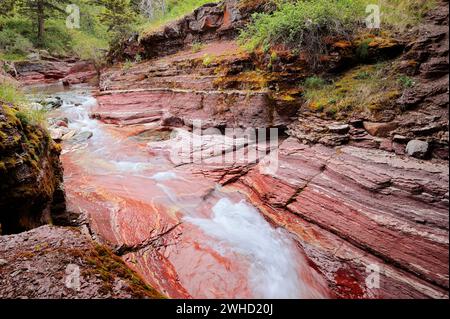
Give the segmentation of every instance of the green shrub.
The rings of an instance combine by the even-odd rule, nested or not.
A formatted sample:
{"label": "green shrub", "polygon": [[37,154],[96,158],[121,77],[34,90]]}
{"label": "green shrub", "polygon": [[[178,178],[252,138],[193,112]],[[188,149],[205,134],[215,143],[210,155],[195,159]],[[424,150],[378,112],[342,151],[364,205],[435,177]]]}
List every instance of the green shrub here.
{"label": "green shrub", "polygon": [[258,48],[264,48],[277,44],[283,44],[292,49],[301,49],[313,56],[323,53],[325,49],[322,40],[323,36],[332,35],[347,35],[354,28],[355,24],[361,21],[365,14],[364,5],[364,0],[316,0],[314,1],[302,0],[296,1],[278,1],[277,10],[272,13],[257,13],[253,15],[253,22],[245,29],[240,33],[240,42],[248,51],[253,51]]}
{"label": "green shrub", "polygon": [[369,46],[373,39],[369,38],[370,39],[365,39],[360,43],[356,49],[356,54],[359,59],[363,61],[367,60],[367,59],[369,56]]}
{"label": "green shrub", "polygon": [[156,29],[169,22],[177,19],[183,17],[183,16],[192,12],[197,8],[205,4],[210,3],[219,2],[212,0],[166,0],[166,12],[157,12],[152,20],[144,19],[142,20],[139,29],[143,35],[153,32]]}
{"label": "green shrub", "polygon": [[414,80],[411,78],[405,75],[403,75],[399,77],[398,81],[400,85],[404,88],[410,88],[414,86],[415,84]]}
{"label": "green shrub", "polygon": [[31,105],[30,104],[28,99],[22,91],[12,84],[4,82],[6,83],[0,83],[0,102],[5,103],[16,106],[20,110],[14,115],[20,120],[23,125],[38,125],[42,127],[45,127],[47,123],[47,111],[41,108],[37,108]]}
{"label": "green shrub", "polygon": [[[326,47],[323,40],[324,37],[340,37],[347,38],[364,26],[364,21],[367,16],[366,5],[373,4],[373,0],[273,0],[276,5],[276,10],[270,13],[255,13],[252,17],[254,21],[241,31],[239,41],[244,48],[251,52],[260,49],[267,53],[272,46],[281,44],[294,51],[300,51],[306,53],[315,64],[318,60],[318,56],[326,52]],[[386,29],[403,30],[407,27],[419,23],[425,13],[436,4],[436,0],[379,0],[374,2],[380,6],[382,28]],[[361,58],[367,57],[368,51],[368,42],[363,42],[358,50]]]}
{"label": "green shrub", "polygon": [[40,109],[34,108],[28,105],[23,105],[19,108],[21,109],[16,113],[16,117],[21,121],[22,125],[38,125],[44,128],[47,126],[47,111],[44,109]]}
{"label": "green shrub", "polygon": [[[44,41],[41,46],[52,54],[61,55],[75,55],[80,57],[86,52],[95,48],[108,49],[108,37],[106,26],[101,24],[98,17],[101,7],[91,2],[74,0],[80,6],[81,12],[81,19],[80,23],[81,29],[67,29],[65,22],[65,15],[48,17],[45,22],[45,28]],[[33,20],[19,12],[15,12],[8,16],[0,16],[0,49],[2,57],[9,60],[18,59],[22,59],[32,48],[38,44],[36,27],[33,22]]]}
{"label": "green shrub", "polygon": [[382,26],[393,28],[397,31],[404,31],[413,26],[421,22],[426,12],[435,7],[438,1],[434,0],[378,0],[382,11]]}
{"label": "green shrub", "polygon": [[361,80],[365,80],[370,78],[371,76],[370,72],[366,71],[361,71],[356,74],[355,79]]}
{"label": "green shrub", "polygon": [[326,85],[326,81],[325,80],[321,78],[316,76],[313,76],[306,79],[305,80],[303,84],[304,87],[308,89],[319,89],[325,86]]}
{"label": "green shrub", "polygon": [[142,61],[142,56],[140,54],[136,54],[134,58],[135,63],[141,63]]}
{"label": "green shrub", "polygon": [[206,67],[210,66],[214,61],[214,57],[210,54],[205,54],[203,58],[202,64]]}
{"label": "green shrub", "polygon": [[30,50],[31,50],[33,46],[31,42],[26,38],[20,34],[11,29],[6,29],[1,31],[0,32],[0,50],[6,52],[10,54],[24,54]]}

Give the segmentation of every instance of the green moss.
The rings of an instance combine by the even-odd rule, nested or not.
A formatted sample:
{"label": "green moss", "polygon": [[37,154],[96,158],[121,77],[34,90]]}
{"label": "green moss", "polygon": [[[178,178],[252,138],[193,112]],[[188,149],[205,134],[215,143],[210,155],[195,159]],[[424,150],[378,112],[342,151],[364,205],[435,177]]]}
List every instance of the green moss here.
{"label": "green moss", "polygon": [[316,76],[311,76],[313,77],[309,77],[304,80],[303,85],[306,89],[319,89],[325,86],[326,85],[326,81],[325,80],[321,78]]}
{"label": "green moss", "polygon": [[349,71],[332,83],[322,86],[305,86],[305,96],[308,101],[309,109],[333,118],[340,118],[350,116],[354,113],[369,113],[380,112],[384,110],[389,109],[393,106],[394,102],[401,94],[402,90],[401,86],[396,79],[396,75],[394,74],[390,63],[360,66]]}
{"label": "green moss", "polygon": [[214,87],[221,89],[235,89],[254,90],[252,91],[266,89],[268,85],[272,78],[270,74],[259,70],[245,71],[239,73],[235,75],[229,75],[227,69],[222,66],[219,66],[221,75],[214,80]]}
{"label": "green moss", "polygon": [[210,54],[205,54],[202,61],[203,66],[207,67],[211,65],[214,62],[215,58],[215,57]]}
{"label": "green moss", "polygon": [[204,48],[204,44],[200,42],[194,42],[192,45],[192,52],[195,53],[199,52]]}
{"label": "green moss", "polygon": [[155,299],[163,299],[165,297],[151,287],[145,284],[143,280],[133,271],[128,267],[126,265],[121,258],[117,256],[110,250],[104,246],[96,245],[89,254],[86,259],[91,266],[93,266],[92,273],[98,275],[104,282],[104,291],[108,292],[112,290],[112,286],[116,277],[119,277],[126,280],[129,284],[132,293],[139,296]]}
{"label": "green moss", "polygon": [[6,164],[2,161],[0,161],[0,172],[5,173],[7,171]]}

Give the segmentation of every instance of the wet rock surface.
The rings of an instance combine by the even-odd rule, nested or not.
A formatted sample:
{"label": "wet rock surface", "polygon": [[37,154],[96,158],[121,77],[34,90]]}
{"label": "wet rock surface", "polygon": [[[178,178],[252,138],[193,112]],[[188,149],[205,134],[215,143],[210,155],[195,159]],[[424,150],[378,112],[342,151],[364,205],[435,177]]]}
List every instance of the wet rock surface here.
{"label": "wet rock surface", "polygon": [[[326,279],[332,295],[341,298],[448,298],[448,153],[448,73],[443,72],[448,62],[448,33],[447,29],[448,3],[429,13],[426,22],[415,30],[415,36],[397,41],[374,38],[371,56],[392,59],[394,65],[413,78],[414,86],[396,94],[391,106],[377,113],[342,119],[322,116],[300,106],[305,102],[301,91],[285,83],[300,81],[312,73],[292,67],[306,66],[293,57],[279,52],[281,61],[268,72],[254,72],[255,64],[264,68],[268,61],[263,57],[249,57],[238,50],[232,41],[219,41],[213,38],[198,53],[188,49],[164,52],[163,56],[134,66],[127,70],[113,68],[102,75],[98,106],[94,110],[95,117],[104,123],[126,127],[145,125],[186,130],[171,139],[148,140],[151,154],[171,149],[177,141],[187,135],[195,119],[202,119],[207,128],[240,127],[287,127],[288,140],[280,139],[278,171],[273,174],[264,173],[259,162],[245,163],[193,164],[188,161],[203,153],[210,159],[217,158],[213,145],[229,143],[221,135],[201,139],[186,157],[187,163],[176,165],[177,172],[188,172],[200,179],[214,180],[230,192],[239,191],[274,225],[285,229],[294,235],[312,266]],[[352,42],[335,43],[335,55],[326,69],[336,71],[352,49]],[[380,272],[380,287],[369,287],[366,282],[368,270],[374,267]],[[156,256],[147,258],[147,263],[138,262],[139,268],[153,283],[158,281],[149,269]],[[236,148],[248,151],[254,146],[238,142]],[[155,34],[149,36],[149,44],[164,41]],[[216,56],[212,63],[203,63],[205,54]],[[171,295],[184,294],[175,288]],[[404,45],[406,54],[400,55]],[[215,19],[213,30],[218,25]]]}

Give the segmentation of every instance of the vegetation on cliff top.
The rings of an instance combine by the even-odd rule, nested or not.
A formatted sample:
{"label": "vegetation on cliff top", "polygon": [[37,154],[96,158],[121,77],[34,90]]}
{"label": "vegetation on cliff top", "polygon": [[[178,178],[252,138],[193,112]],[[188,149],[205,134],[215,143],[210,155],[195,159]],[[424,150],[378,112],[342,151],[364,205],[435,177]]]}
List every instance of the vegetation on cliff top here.
{"label": "vegetation on cliff top", "polygon": [[385,62],[372,65],[363,65],[353,69],[334,81],[327,81],[319,77],[312,77],[305,80],[303,84],[308,105],[311,110],[325,115],[332,118],[343,117],[351,115],[355,112],[359,114],[365,113],[370,114],[393,108],[393,102],[400,96],[404,86],[401,78],[392,71],[392,63]]}
{"label": "vegetation on cliff top", "polygon": [[[369,13],[366,13],[366,7],[374,2],[370,0],[316,0],[312,1],[304,0],[273,0],[276,4],[276,11],[269,13],[254,13],[252,22],[240,33],[240,42],[249,51],[260,49],[266,52],[273,46],[282,45],[290,49],[304,52],[310,55],[318,55],[325,51],[323,39],[327,37],[348,37],[357,32],[361,27],[365,27],[364,22]],[[425,12],[435,5],[435,1],[413,0],[382,0],[378,2],[381,12],[381,28],[390,29],[396,31],[401,31],[418,23]]]}
{"label": "vegetation on cliff top", "polygon": [[199,7],[205,4],[218,2],[214,0],[166,0],[166,9],[164,12],[160,11],[156,14],[154,18],[148,21],[143,22],[138,28],[143,36],[154,31],[160,27],[170,22],[180,18],[192,12]]}

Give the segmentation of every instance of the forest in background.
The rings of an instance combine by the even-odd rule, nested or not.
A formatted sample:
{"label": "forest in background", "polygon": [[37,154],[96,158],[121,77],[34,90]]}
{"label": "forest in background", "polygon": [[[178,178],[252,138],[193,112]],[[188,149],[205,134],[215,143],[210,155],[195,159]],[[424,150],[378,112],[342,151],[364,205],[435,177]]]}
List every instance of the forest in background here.
{"label": "forest in background", "polygon": [[[17,61],[25,59],[29,53],[36,49],[45,50],[55,56],[75,56],[81,58],[90,58],[93,50],[107,50],[109,43],[117,41],[135,32],[142,32],[185,15],[201,5],[212,1],[204,0],[0,0],[0,60]],[[67,5],[76,5],[80,10],[80,19],[79,28],[67,28],[66,21],[71,11],[66,11]]]}

